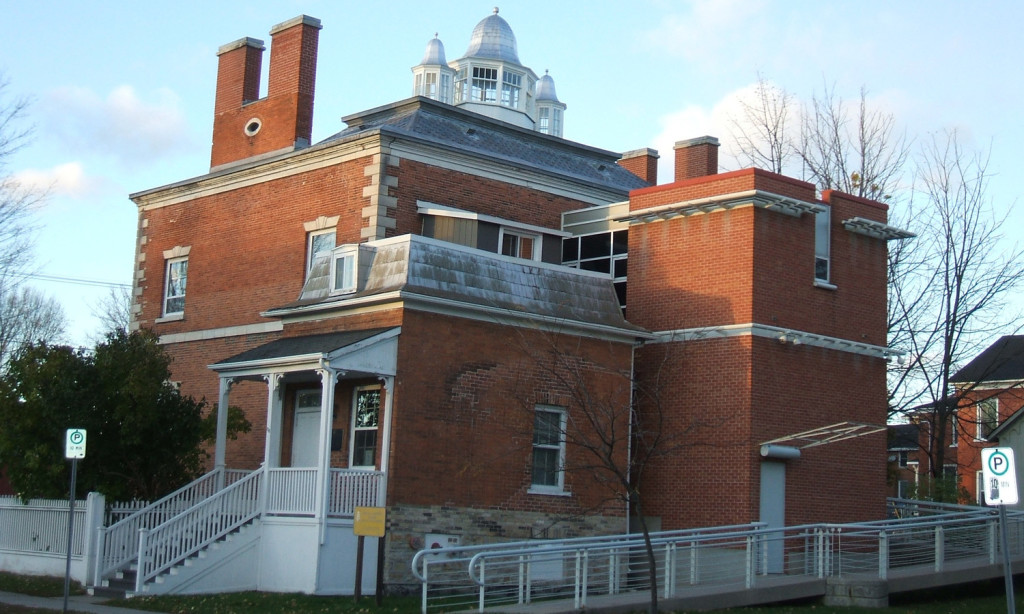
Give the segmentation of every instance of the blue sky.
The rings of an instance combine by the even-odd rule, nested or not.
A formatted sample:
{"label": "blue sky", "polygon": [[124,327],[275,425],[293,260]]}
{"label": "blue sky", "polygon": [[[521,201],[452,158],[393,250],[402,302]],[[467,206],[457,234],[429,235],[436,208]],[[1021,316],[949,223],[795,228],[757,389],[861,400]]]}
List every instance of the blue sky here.
{"label": "blue sky", "polygon": [[[691,1],[650,0],[575,2],[500,2],[500,12],[516,33],[520,60],[540,75],[549,70],[566,109],[565,138],[616,151],[654,146],[670,162],[674,141],[709,134],[718,136],[725,154],[730,146],[729,112],[760,75],[805,99],[833,82],[838,94],[853,101],[866,86],[871,103],[894,114],[907,134],[922,141],[931,132],[957,128],[970,148],[991,149],[991,200],[1000,213],[1017,200],[1016,170],[1023,167],[1024,46],[1017,31],[1024,18],[1024,2],[950,2]],[[494,1],[408,2],[299,1],[57,2],[8,2],[0,26],[0,67],[10,81],[9,91],[32,98],[30,117],[36,128],[34,141],[13,159],[13,169],[24,182],[49,186],[51,195],[38,212],[37,262],[41,275],[130,284],[137,214],[128,194],[203,174],[208,170],[218,46],[248,35],[268,41],[271,26],[303,13],[322,19],[315,107],[314,142],[344,128],[339,117],[410,96],[412,85],[411,67],[419,62],[428,41],[438,32],[450,60],[464,55],[474,25],[493,11]],[[61,301],[71,321],[70,342],[86,344],[96,332],[95,306],[108,291],[104,287],[34,279],[33,284]],[[1004,229],[1017,236],[1024,227],[1024,213],[1017,207]]]}

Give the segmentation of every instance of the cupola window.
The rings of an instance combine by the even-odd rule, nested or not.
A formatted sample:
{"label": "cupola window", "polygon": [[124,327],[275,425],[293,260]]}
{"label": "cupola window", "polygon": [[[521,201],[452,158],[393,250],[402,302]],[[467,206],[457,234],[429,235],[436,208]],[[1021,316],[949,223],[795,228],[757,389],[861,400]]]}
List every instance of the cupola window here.
{"label": "cupola window", "polygon": [[473,67],[473,75],[471,96],[473,101],[488,102],[497,102],[497,88],[498,70],[494,68],[480,67]]}
{"label": "cupola window", "polygon": [[518,108],[522,83],[522,74],[506,70],[503,72],[502,105],[513,108]]}

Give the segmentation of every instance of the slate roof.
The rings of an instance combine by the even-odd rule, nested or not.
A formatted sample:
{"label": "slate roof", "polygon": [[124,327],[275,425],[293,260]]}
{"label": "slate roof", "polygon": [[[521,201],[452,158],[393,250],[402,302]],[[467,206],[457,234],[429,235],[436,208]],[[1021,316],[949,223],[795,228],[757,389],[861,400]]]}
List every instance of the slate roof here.
{"label": "slate roof", "polygon": [[399,291],[407,298],[421,297],[437,299],[447,304],[503,310],[518,313],[525,317],[549,318],[612,327],[645,334],[644,330],[624,320],[611,278],[562,266],[508,257],[416,235],[403,236],[361,244],[359,256],[360,281],[355,293],[330,296],[330,254],[322,255],[314,264],[299,300],[267,312],[267,316],[282,316],[311,309],[343,309],[353,302],[363,302],[377,295]]}
{"label": "slate roof", "polygon": [[278,339],[223,360],[213,365],[214,367],[247,362],[313,354],[327,354],[336,350],[369,338],[391,329],[388,328],[377,328],[373,329],[328,333]]}
{"label": "slate roof", "polygon": [[398,137],[416,139],[461,152],[548,174],[554,173],[621,193],[624,199],[630,190],[650,185],[616,163],[621,155],[519,127],[423,97],[416,97],[341,118],[350,127],[325,139],[319,145],[342,139],[357,138],[373,131],[378,131]]}
{"label": "slate roof", "polygon": [[951,382],[960,383],[989,382],[1024,380],[1024,335],[1012,335],[1001,337],[961,369],[951,378]]}

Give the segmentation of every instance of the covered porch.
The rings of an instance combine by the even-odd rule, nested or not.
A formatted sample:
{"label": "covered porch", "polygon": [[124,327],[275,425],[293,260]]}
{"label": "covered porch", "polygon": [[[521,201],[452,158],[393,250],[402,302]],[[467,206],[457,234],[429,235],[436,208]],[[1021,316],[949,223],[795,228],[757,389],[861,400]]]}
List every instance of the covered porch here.
{"label": "covered porch", "polygon": [[266,514],[350,518],[356,506],[384,506],[394,382],[397,358],[398,327],[293,337],[276,340],[210,366],[220,379],[214,461],[218,475],[227,476],[226,451],[227,416],[232,385],[241,380],[262,380],[267,384],[267,413],[264,456]]}

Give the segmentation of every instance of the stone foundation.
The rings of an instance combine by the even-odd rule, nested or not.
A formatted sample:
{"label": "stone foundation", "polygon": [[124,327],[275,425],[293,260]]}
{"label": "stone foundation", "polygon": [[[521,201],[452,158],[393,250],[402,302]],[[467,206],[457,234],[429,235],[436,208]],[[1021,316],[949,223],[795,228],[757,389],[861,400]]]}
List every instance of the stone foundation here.
{"label": "stone foundation", "polygon": [[887,581],[878,579],[842,577],[832,577],[827,579],[824,606],[841,606],[874,607],[879,608],[888,607],[889,602],[888,597],[889,591]]}
{"label": "stone foundation", "polygon": [[[411,572],[411,562],[417,551],[434,546],[454,545],[463,546],[534,539],[559,539],[599,535],[621,534],[626,531],[626,517],[604,516],[559,517],[548,513],[434,506],[394,506],[387,509],[388,530],[385,559],[385,582],[389,595],[419,591],[419,585]],[[433,539],[427,544],[428,534]]]}

